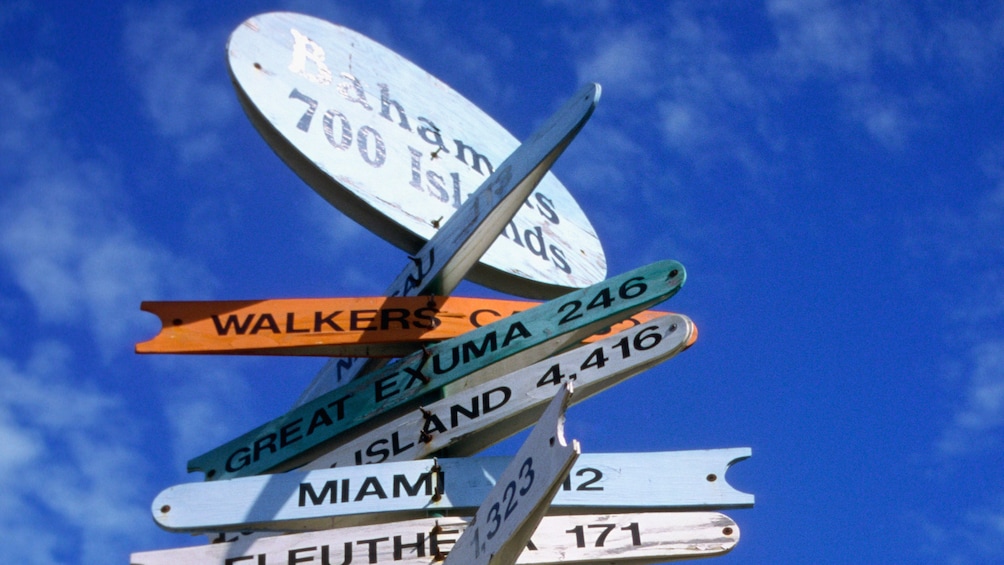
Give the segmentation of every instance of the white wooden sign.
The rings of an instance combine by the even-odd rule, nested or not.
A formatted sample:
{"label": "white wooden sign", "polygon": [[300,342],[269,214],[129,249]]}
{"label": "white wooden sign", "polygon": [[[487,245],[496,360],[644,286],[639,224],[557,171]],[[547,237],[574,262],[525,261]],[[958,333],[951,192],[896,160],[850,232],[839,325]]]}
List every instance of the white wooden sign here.
{"label": "white wooden sign", "polygon": [[[513,217],[544,174],[591,115],[599,95],[598,85],[588,85],[579,91],[504,162],[448,220],[414,256],[384,293],[388,296],[447,295],[452,292]],[[382,361],[334,359],[326,364],[293,406],[299,406],[345,383],[366,371],[372,371],[384,365]]]}
{"label": "white wooden sign", "polygon": [[[239,97],[252,122],[280,157],[326,200],[366,227],[409,253],[416,252],[518,145],[518,141],[490,117],[446,85],[391,50],[352,30],[309,16],[291,13],[268,13],[248,19],[233,32],[227,46],[229,69]],[[594,284],[605,277],[606,261],[595,231],[573,198],[554,176],[549,173],[471,274],[472,280],[511,294],[548,299],[566,290]]]}
{"label": "white wooden sign", "polygon": [[[544,516],[516,563],[520,565],[646,565],[677,560],[719,556],[731,550],[740,538],[739,528],[730,517],[712,512],[650,512],[642,513]],[[239,540],[235,542],[166,550],[132,553],[130,560],[131,565],[278,565],[304,564],[342,565],[357,564],[386,565],[434,565],[442,563],[469,525],[470,518],[443,517]]]}
{"label": "white wooden sign", "polygon": [[419,459],[448,448],[452,457],[471,455],[532,425],[537,421],[557,387],[572,380],[577,388],[571,402],[578,403],[640,372],[673,356],[691,345],[697,337],[696,327],[688,317],[678,314],[668,314],[637,327],[572,350],[479,385],[465,388],[463,380],[447,387],[445,398],[417,409],[391,422],[361,434],[301,468],[308,470]]}
{"label": "white wooden sign", "polygon": [[565,411],[570,401],[573,385],[567,382],[558,392],[535,427],[475,513],[474,518],[446,558],[446,565],[513,565],[525,547],[580,452],[579,445],[574,439],[570,446],[565,442],[563,430]]}
{"label": "white wooden sign", "polygon": [[[479,507],[511,459],[507,457],[484,457],[411,461],[249,477],[178,485],[162,491],[153,502],[152,511],[155,521],[166,530],[196,533],[255,531],[286,531],[330,528],[424,517],[429,512],[470,512]],[[638,453],[582,454],[552,502],[552,508],[583,513],[615,511],[619,509],[684,510],[710,510],[753,506],[754,496],[736,490],[724,480],[729,466],[752,455],[749,447],[715,450]]]}

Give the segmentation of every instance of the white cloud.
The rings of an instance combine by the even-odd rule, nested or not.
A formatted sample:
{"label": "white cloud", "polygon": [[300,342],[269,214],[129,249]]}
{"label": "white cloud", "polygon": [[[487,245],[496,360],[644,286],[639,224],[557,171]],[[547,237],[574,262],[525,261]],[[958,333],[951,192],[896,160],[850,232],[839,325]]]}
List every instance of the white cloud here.
{"label": "white cloud", "polygon": [[0,204],[4,222],[0,227],[0,255],[22,290],[31,300],[39,319],[46,324],[79,324],[91,331],[100,346],[105,360],[130,350],[129,343],[148,324],[137,305],[145,298],[160,294],[166,286],[186,287],[204,284],[204,271],[174,256],[168,251],[144,240],[128,219],[115,210],[114,203],[121,196],[106,178],[88,173],[89,165],[76,166],[64,152],[45,156],[65,164],[60,168],[22,180]]}
{"label": "white cloud", "polygon": [[627,26],[603,30],[596,36],[590,37],[589,56],[579,61],[576,65],[580,82],[599,82],[603,87],[605,92],[615,96],[634,97],[651,96],[660,74],[658,70],[659,38],[654,35],[653,30],[641,23]]}
{"label": "white cloud", "polygon": [[1004,500],[999,496],[992,496],[977,508],[955,512],[952,508],[947,516],[942,514],[935,520],[920,519],[920,531],[923,536],[919,544],[921,553],[931,558],[933,562],[960,565],[991,563],[1000,563],[1004,557],[1004,547],[1000,542],[1004,535]]}
{"label": "white cloud", "polygon": [[238,114],[238,104],[229,84],[225,64],[225,33],[197,29],[187,21],[185,10],[173,4],[162,3],[151,8],[146,7],[127,10],[124,37],[126,53],[131,63],[131,70],[137,77],[146,112],[160,134],[175,143],[184,163],[193,163],[216,157],[226,146],[220,128],[232,121]]}
{"label": "white cloud", "polygon": [[1001,435],[1004,430],[1004,340],[977,344],[972,348],[968,374],[968,380],[963,391],[961,403],[952,421],[937,443],[937,448],[942,455],[957,456],[967,455],[975,451],[983,452],[998,451],[1000,447]]}
{"label": "white cloud", "polygon": [[111,556],[124,557],[132,545],[144,543],[147,530],[134,519],[145,514],[148,503],[141,495],[146,465],[137,450],[141,430],[127,424],[130,416],[120,399],[103,392],[71,368],[79,362],[66,347],[50,341],[36,345],[23,365],[0,357],[0,437],[4,437],[0,469],[0,511],[0,527],[5,533],[5,542],[0,545],[0,561],[25,564],[65,562],[71,553],[80,557],[74,562],[98,564],[116,560]]}

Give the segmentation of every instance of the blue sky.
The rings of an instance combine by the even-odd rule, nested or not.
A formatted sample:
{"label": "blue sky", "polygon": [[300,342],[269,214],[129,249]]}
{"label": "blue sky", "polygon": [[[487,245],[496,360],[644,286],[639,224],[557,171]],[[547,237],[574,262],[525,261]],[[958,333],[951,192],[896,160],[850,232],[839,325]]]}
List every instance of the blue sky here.
{"label": "blue sky", "polygon": [[[138,310],[142,300],[371,295],[382,291],[403,265],[404,254],[365,231],[320,199],[273,154],[243,115],[229,82],[223,50],[229,33],[247,18],[271,10],[295,10],[348,26],[388,46],[454,87],[522,140],[584,82],[600,82],[604,91],[595,114],[553,169],[598,229],[612,275],[665,258],[686,264],[689,282],[665,307],[692,316],[700,329],[699,342],[685,354],[569,410],[567,435],[589,452],[753,447],[753,458],[732,468],[729,483],[758,497],[756,508],[729,512],[743,530],[741,542],[721,563],[1000,563],[1004,556],[1004,239],[1004,97],[998,83],[1004,61],[1004,6],[997,2],[836,2],[824,1],[620,3],[596,0],[534,2],[515,10],[509,3],[399,2],[82,3],[8,0],[0,7],[0,379],[0,561],[23,563],[128,563],[128,553],[200,542],[157,530],[148,506],[162,488],[201,477],[185,473],[185,461],[286,411],[321,366],[320,359],[135,356],[132,346],[157,332],[157,318]],[[493,452],[515,453],[519,442],[508,441]],[[467,283],[456,294],[486,294]]]}

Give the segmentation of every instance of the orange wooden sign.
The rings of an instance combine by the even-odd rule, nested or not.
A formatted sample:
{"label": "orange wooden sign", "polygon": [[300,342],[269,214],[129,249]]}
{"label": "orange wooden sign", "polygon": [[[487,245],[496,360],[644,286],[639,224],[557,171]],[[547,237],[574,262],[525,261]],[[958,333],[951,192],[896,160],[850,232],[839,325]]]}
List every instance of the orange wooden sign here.
{"label": "orange wooden sign", "polygon": [[[529,301],[435,296],[381,297],[207,301],[148,301],[142,303],[141,309],[159,316],[163,327],[154,338],[136,345],[136,353],[291,355],[369,357],[397,357],[414,351],[428,344],[455,337],[504,317],[532,308],[541,303]],[[662,316],[664,312],[642,311],[585,341],[591,341]]]}

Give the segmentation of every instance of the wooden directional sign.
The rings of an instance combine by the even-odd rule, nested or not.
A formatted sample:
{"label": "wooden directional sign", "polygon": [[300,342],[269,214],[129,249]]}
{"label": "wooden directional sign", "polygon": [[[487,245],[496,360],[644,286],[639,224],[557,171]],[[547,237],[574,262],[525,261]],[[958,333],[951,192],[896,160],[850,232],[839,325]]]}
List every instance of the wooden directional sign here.
{"label": "wooden directional sign", "polygon": [[[308,16],[289,13],[268,13],[247,20],[232,33],[227,48],[230,73],[239,98],[253,124],[281,158],[319,194],[356,221],[407,252],[415,253],[471,194],[520,145],[512,135],[455,91],[391,50],[354,31]],[[520,198],[521,212],[511,221],[503,220],[504,236],[492,245],[470,276],[475,281],[511,294],[536,298],[548,298],[601,281],[607,265],[598,238],[579,206],[554,176],[548,173],[532,196]],[[511,170],[512,179],[519,182],[516,169]]]}
{"label": "wooden directional sign", "polygon": [[675,261],[663,261],[635,270],[504,319],[403,358],[382,369],[326,394],[189,462],[189,471],[202,471],[212,480],[290,469],[314,459],[325,451],[337,435],[365,422],[375,426],[397,417],[424,394],[464,378],[473,386],[524,367],[567,347],[611,324],[668,298],[678,291],[685,279],[684,267]]}
{"label": "wooden directional sign", "polygon": [[[304,466],[303,470],[421,459],[448,448],[451,457],[471,455],[534,424],[538,420],[557,387],[571,379],[577,388],[571,402],[578,403],[672,356],[690,346],[696,340],[697,332],[693,322],[684,315],[671,314],[584,347],[580,347],[477,386],[450,391],[445,398],[414,410],[395,420],[352,439]],[[649,399],[639,399],[639,404],[647,403]]]}
{"label": "wooden directional sign", "polygon": [[569,404],[573,385],[566,383],[551,402],[542,417],[505,470],[497,479],[494,486],[476,512],[470,525],[457,541],[447,557],[445,565],[513,565],[524,549],[580,452],[579,444],[573,440],[571,445],[566,444],[563,433],[564,413]]}
{"label": "wooden directional sign", "polygon": [[[141,308],[158,316],[163,324],[160,333],[152,339],[136,345],[136,353],[169,353],[290,355],[402,356],[433,343],[458,336],[504,317],[541,304],[527,301],[433,296],[408,297],[385,297],[203,301],[143,302]],[[643,311],[612,327],[612,333],[664,316],[663,312]],[[591,336],[586,342],[595,341],[602,336]]]}
{"label": "wooden directional sign", "polygon": [[[677,560],[719,556],[733,549],[740,537],[738,525],[727,516],[712,512],[649,512],[640,513],[544,516],[516,563],[520,565],[646,565]],[[438,565],[449,554],[470,523],[470,518],[432,518],[267,537],[178,549],[133,553],[130,559],[132,565],[273,565],[307,564]]]}
{"label": "wooden directional sign", "polygon": [[[164,530],[197,533],[312,530],[426,517],[428,512],[471,512],[481,505],[512,458],[504,457],[485,457],[410,461],[248,477],[219,481],[188,483],[168,488],[158,495],[152,505],[153,518]],[[552,509],[561,513],[593,513],[646,510],[712,510],[753,506],[753,496],[736,490],[724,480],[729,466],[752,455],[749,447],[700,451],[636,453],[581,454],[552,502]]]}

